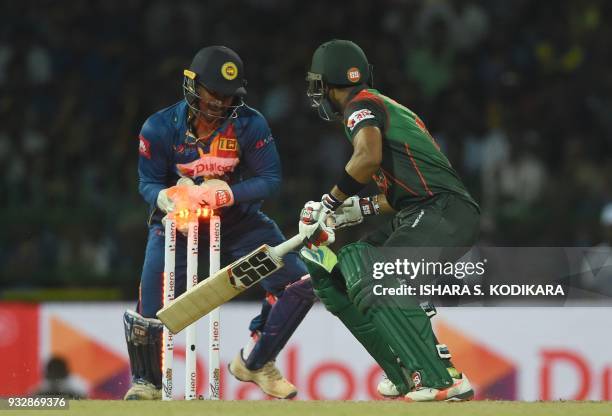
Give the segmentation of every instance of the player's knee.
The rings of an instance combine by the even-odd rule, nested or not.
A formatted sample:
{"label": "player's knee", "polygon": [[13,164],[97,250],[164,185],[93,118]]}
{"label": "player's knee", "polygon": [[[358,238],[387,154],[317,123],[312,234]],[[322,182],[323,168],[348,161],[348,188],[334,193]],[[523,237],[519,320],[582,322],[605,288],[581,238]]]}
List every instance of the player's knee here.
{"label": "player's knee", "polygon": [[163,324],[158,319],[145,317],[135,311],[127,310],[124,314],[123,320],[126,338],[128,342],[139,344],[150,344],[157,340],[161,335],[163,328]]}
{"label": "player's knee", "polygon": [[313,303],[316,297],[313,288],[312,281],[309,275],[304,275],[301,279],[297,281],[292,283],[285,288],[283,295],[284,296],[288,294],[293,297],[300,299],[307,302]]}
{"label": "player's knee", "polygon": [[372,303],[374,294],[373,290],[374,282],[372,278],[372,274],[373,266],[381,257],[377,249],[368,243],[359,242],[350,244],[342,248],[338,255],[338,264],[345,280],[348,294],[351,301],[361,312],[365,312]]}
{"label": "player's knee", "polygon": [[[342,285],[334,279],[331,274],[328,278],[322,279],[313,279],[314,291],[317,297],[329,312],[337,316],[352,305]],[[340,275],[339,270],[336,275]]]}

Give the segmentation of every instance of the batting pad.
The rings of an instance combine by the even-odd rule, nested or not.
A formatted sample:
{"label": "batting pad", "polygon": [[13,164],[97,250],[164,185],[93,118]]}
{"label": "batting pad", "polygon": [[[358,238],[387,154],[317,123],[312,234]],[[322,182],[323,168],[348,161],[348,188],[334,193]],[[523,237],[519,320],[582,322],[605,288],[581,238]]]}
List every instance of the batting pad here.
{"label": "batting pad", "polygon": [[355,338],[363,345],[371,356],[381,367],[402,395],[406,394],[409,390],[408,385],[398,361],[391,350],[370,320],[355,307],[349,299],[344,287],[344,279],[338,268],[334,268],[337,262],[336,255],[325,246],[313,249],[302,248],[300,255],[310,273],[315,293],[329,312],[338,317]]}
{"label": "batting pad", "polygon": [[452,386],[452,379],[449,374],[444,363],[438,355],[435,339],[429,318],[420,306],[416,298],[406,297],[403,304],[398,303],[394,297],[380,297],[373,294],[372,286],[377,282],[371,276],[372,266],[375,262],[383,259],[377,248],[365,243],[355,243],[345,246],[338,255],[340,269],[346,280],[349,297],[359,311],[366,315],[377,329],[379,335],[384,338],[387,343],[409,371],[419,373],[425,387],[444,388]]}

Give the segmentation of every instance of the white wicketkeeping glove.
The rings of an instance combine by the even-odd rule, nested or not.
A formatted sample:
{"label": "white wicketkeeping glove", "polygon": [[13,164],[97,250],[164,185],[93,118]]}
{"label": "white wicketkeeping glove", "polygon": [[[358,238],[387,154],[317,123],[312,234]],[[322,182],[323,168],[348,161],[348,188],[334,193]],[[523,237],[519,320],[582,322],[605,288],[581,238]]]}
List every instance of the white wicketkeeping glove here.
{"label": "white wicketkeeping glove", "polygon": [[[158,194],[157,201],[157,205],[163,212],[167,213],[171,212],[174,208],[174,202],[169,198],[167,194],[168,188],[161,190]],[[196,186],[192,179],[186,177],[182,177],[177,181],[177,185],[182,186]]]}
{"label": "white wicketkeeping glove", "polygon": [[229,185],[225,181],[217,179],[209,179],[200,184],[200,194],[203,202],[211,208],[214,209],[230,206],[234,204],[234,198],[233,193]]}
{"label": "white wicketkeeping glove", "polygon": [[[167,193],[168,189],[164,189],[158,193],[157,203],[158,207],[167,214],[174,210],[174,202],[168,197]],[[196,186],[192,179],[186,177],[182,177],[177,181],[177,185],[182,186]],[[177,223],[177,230],[187,237],[188,230],[188,224]],[[162,219],[162,224],[165,228],[167,218],[166,214]]]}

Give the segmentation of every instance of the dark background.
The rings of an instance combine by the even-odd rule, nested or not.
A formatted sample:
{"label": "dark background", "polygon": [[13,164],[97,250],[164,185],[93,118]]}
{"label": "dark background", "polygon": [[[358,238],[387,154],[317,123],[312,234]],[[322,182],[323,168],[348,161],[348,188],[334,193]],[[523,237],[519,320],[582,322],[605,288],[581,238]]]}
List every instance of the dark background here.
{"label": "dark background", "polygon": [[[146,207],[137,190],[138,131],[144,120],[152,113],[181,99],[182,70],[200,47],[221,43],[235,49],[245,61],[249,95],[247,102],[267,116],[283,161],[284,178],[281,195],[266,202],[264,209],[289,236],[297,231],[297,213],[305,201],[319,198],[338,178],[351,151],[340,126],[323,122],[307,105],[305,75],[313,51],[320,43],[335,37],[353,40],[363,48],[375,68],[375,87],[420,114],[482,207],[482,243],[494,245],[586,246],[599,243],[604,237],[600,223],[601,208],[612,198],[612,78],[610,44],[612,37],[612,2],[600,0],[570,1],[493,0],[489,1],[235,1],[0,1],[0,218],[0,298],[135,299],[146,239]],[[338,239],[348,242],[382,220],[376,219],[371,224],[345,231]]]}

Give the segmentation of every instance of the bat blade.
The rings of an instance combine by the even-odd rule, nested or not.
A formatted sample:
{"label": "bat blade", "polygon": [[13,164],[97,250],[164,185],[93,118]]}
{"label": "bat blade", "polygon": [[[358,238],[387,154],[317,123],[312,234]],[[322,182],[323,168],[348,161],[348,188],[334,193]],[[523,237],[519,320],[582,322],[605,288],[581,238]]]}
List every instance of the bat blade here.
{"label": "bat blade", "polygon": [[284,263],[273,247],[264,244],[262,246],[212,275],[178,297],[167,306],[157,311],[157,316],[172,333],[176,334],[191,324],[233,298],[251,286],[283,267]]}

